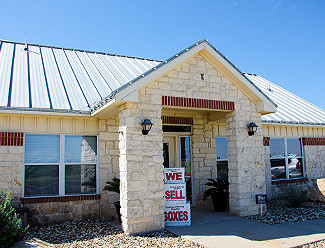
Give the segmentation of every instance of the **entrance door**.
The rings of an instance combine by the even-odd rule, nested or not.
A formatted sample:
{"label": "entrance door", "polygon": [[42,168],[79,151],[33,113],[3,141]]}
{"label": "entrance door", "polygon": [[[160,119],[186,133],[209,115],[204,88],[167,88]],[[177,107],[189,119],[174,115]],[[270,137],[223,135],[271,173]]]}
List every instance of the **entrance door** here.
{"label": "entrance door", "polygon": [[167,136],[169,137],[163,137],[163,148],[164,166],[166,168],[179,167],[177,163],[175,163],[176,161],[176,156],[175,141],[176,137],[171,137]]}
{"label": "entrance door", "polygon": [[191,140],[189,136],[180,136],[176,134],[172,135],[163,137],[163,148],[164,166],[165,168],[180,167],[184,167],[185,169],[186,188],[187,192],[187,200],[192,202],[192,198],[191,167]]}

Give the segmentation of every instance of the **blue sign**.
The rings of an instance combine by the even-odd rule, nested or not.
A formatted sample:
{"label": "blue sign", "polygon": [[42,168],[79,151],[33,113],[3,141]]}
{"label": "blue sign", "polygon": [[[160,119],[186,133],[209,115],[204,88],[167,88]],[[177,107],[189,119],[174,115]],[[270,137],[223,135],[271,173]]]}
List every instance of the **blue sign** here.
{"label": "blue sign", "polygon": [[266,204],[267,200],[267,195],[265,194],[257,194],[256,197],[256,204]]}

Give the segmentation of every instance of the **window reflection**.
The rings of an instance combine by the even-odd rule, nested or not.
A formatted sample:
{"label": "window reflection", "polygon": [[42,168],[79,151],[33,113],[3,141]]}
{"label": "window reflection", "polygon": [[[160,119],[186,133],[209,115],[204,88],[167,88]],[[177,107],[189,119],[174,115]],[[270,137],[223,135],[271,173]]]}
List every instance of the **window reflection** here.
{"label": "window reflection", "polygon": [[303,165],[302,148],[302,144],[301,139],[297,138],[271,138],[270,141],[270,156],[271,168],[272,180],[298,178],[303,177]]}
{"label": "window reflection", "polygon": [[225,137],[217,137],[215,138],[216,144],[216,152],[217,160],[227,160],[227,138]]}
{"label": "window reflection", "polygon": [[96,191],[96,166],[94,165],[66,165],[65,168],[65,190],[66,194],[86,194],[95,193]]}
{"label": "window reflection", "polygon": [[272,159],[271,162],[271,168],[272,180],[280,179],[284,179],[286,178],[285,163],[285,159]]}
{"label": "window reflection", "polygon": [[58,195],[59,191],[59,165],[25,165],[25,196],[47,196]]}
{"label": "window reflection", "polygon": [[181,167],[185,167],[185,175],[187,176],[191,176],[191,158],[190,141],[190,137],[180,137],[181,149]]}
{"label": "window reflection", "polygon": [[271,158],[274,157],[284,156],[285,154],[285,143],[283,138],[273,138],[269,140],[270,152],[270,156]]}
{"label": "window reflection", "polygon": [[92,163],[96,162],[97,148],[97,141],[95,136],[85,136],[71,135],[67,135],[65,138],[65,163]]}

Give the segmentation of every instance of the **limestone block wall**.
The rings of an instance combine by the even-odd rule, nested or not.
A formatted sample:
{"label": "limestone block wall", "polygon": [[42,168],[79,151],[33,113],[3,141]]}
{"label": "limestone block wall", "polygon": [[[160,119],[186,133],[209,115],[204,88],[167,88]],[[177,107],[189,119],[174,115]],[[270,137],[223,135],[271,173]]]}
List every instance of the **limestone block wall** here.
{"label": "limestone block wall", "polygon": [[[178,66],[156,81],[148,84],[145,93],[151,101],[160,101],[159,96],[161,95],[192,98],[231,101],[235,103],[235,111],[226,115],[226,135],[228,138],[228,152],[230,176],[230,201],[232,213],[242,215],[253,214],[258,212],[255,202],[255,194],[260,193],[265,193],[265,172],[264,153],[262,139],[262,128],[252,137],[248,137],[247,130],[247,126],[250,122],[254,122],[261,127],[261,116],[256,113],[256,105],[232,83],[224,76],[207,60],[200,54],[189,59]],[[197,198],[197,204],[205,204],[199,199],[204,189],[205,178],[214,176],[215,158],[215,147],[212,126],[203,115],[198,115],[193,120],[193,135],[192,139],[193,153],[193,166],[194,194]]]}
{"label": "limestone block wall", "polygon": [[[164,199],[163,164],[162,135],[161,102],[156,100],[151,93],[143,94],[140,91],[139,103],[128,103],[120,107],[119,124],[119,138],[120,158],[119,163],[120,167],[121,189],[121,204],[122,226],[123,230],[128,234],[164,229]],[[148,135],[143,135],[141,124],[144,118],[149,118],[154,125]]]}
{"label": "limestone block wall", "polygon": [[116,218],[116,211],[113,202],[120,200],[120,196],[116,193],[112,192],[103,191],[107,181],[112,179],[114,177],[120,178],[119,171],[119,137],[118,133],[119,125],[118,117],[113,118],[99,120],[99,134],[98,138],[99,146],[99,191],[101,195],[100,204],[100,210],[101,216],[107,219],[112,219]]}
{"label": "limestone block wall", "polygon": [[[41,223],[56,222],[71,219],[76,219],[94,217],[103,217],[107,219],[111,219],[116,218],[116,211],[112,202],[119,200],[119,194],[108,192],[102,192],[106,181],[115,177],[119,177],[119,157],[118,124],[118,117],[98,120],[97,118],[82,118],[34,116],[9,115],[0,115],[0,130],[8,133],[20,131],[25,131],[29,133],[70,134],[91,135],[98,135],[99,151],[99,171],[97,174],[99,177],[99,192],[101,195],[100,199],[90,199],[68,200],[64,197],[55,202],[47,199],[43,202],[31,203],[24,202],[23,206],[30,209],[30,219],[32,223]],[[15,205],[20,206],[21,202],[23,184],[24,152],[23,142],[18,146],[4,146],[0,136],[0,190],[6,191],[8,188],[13,196]],[[83,161],[88,161],[91,154],[87,153],[92,149],[84,149],[82,156]]]}
{"label": "limestone block wall", "polygon": [[19,206],[19,200],[22,194],[23,176],[23,168],[24,150],[23,146],[0,146],[0,190],[4,190],[4,194],[8,189],[13,197],[14,204]]}
{"label": "limestone block wall", "polygon": [[206,179],[215,178],[216,174],[216,148],[213,132],[213,127],[212,123],[208,121],[206,114],[195,114],[193,119],[192,140],[192,174],[193,186],[192,193],[194,197],[194,206],[212,206],[211,200],[203,201],[203,193],[207,188],[205,183],[209,182]]}
{"label": "limestone block wall", "polygon": [[[230,184],[230,204],[232,213],[242,215],[253,214],[258,212],[255,202],[255,194],[260,193],[265,193],[265,174],[264,153],[262,139],[262,128],[254,137],[248,137],[247,130],[247,126],[250,122],[254,122],[261,127],[261,116],[256,113],[256,104],[253,102],[222,74],[207,60],[200,54],[189,59],[159,79],[155,82],[148,84],[146,93],[154,93],[154,98],[157,99],[159,95],[205,99],[231,101],[235,103],[235,111],[226,115],[226,135],[228,138],[228,152]],[[214,170],[216,161],[214,140],[212,128],[212,124],[207,121],[206,117],[197,115],[197,119],[194,118],[192,143],[193,149],[193,162],[194,194],[197,198],[198,204],[205,204],[200,200],[200,196],[203,192],[206,177],[211,178],[215,174]]]}
{"label": "limestone block wall", "polygon": [[78,220],[90,218],[98,218],[100,215],[100,200],[74,200],[76,201],[60,202],[50,202],[40,203],[24,204],[24,208],[25,207],[29,209],[28,218],[28,222],[33,225],[34,224],[41,224],[56,223],[68,220]]}
{"label": "limestone block wall", "polygon": [[319,146],[304,146],[305,167],[306,169],[305,173],[309,179],[314,179],[325,178],[325,148],[324,144],[323,146],[317,145]]}
{"label": "limestone block wall", "polygon": [[262,130],[258,129],[254,136],[248,136],[246,127],[250,122],[254,122],[259,126],[261,126],[261,117],[254,110],[250,110],[246,104],[245,104],[235,106],[236,110],[234,112],[227,114],[226,121],[228,153],[228,179],[230,184],[229,187],[229,205],[231,213],[243,216],[248,215],[257,214],[259,206],[256,205],[255,200],[255,195],[257,194],[266,193],[264,153],[263,143]]}

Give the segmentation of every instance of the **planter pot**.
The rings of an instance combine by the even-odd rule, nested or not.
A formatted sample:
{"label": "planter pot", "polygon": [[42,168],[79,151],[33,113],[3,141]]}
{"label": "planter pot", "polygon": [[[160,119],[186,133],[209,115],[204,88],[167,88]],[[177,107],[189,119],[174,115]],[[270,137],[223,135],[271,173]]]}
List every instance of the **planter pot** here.
{"label": "planter pot", "polygon": [[212,199],[215,211],[219,212],[226,211],[228,206],[228,193],[226,192],[222,192],[224,193],[220,193],[212,195]]}
{"label": "planter pot", "polygon": [[116,209],[119,222],[121,225],[121,217],[120,210],[121,206],[120,205],[120,201],[115,201],[117,202],[113,202],[114,205]]}

